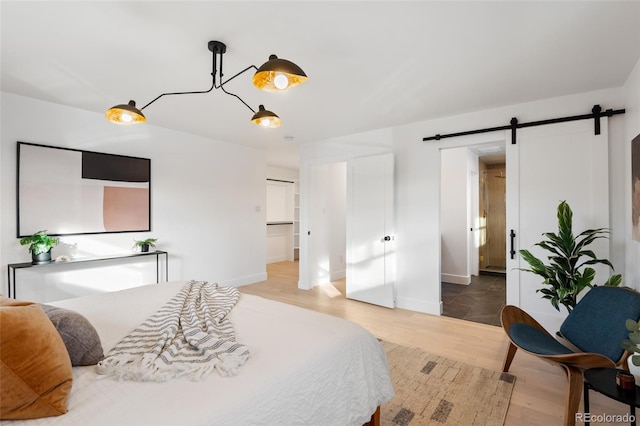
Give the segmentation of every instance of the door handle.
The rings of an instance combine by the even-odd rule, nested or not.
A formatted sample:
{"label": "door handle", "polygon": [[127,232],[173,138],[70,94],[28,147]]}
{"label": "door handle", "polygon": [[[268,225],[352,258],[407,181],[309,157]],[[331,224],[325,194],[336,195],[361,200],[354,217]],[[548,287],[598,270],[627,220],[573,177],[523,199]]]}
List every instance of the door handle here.
{"label": "door handle", "polygon": [[390,241],[391,239],[391,237],[389,236],[385,236],[383,239],[383,241]]}
{"label": "door handle", "polygon": [[511,245],[510,253],[511,259],[515,259],[515,256],[516,252],[514,248],[514,242],[516,235],[514,229],[510,230],[510,247]]}

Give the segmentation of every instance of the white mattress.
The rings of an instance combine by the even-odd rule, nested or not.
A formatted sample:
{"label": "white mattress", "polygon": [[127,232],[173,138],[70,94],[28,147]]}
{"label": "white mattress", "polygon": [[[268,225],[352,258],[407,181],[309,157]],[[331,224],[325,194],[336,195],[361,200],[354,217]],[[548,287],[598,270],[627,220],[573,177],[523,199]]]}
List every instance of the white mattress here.
{"label": "white mattress", "polygon": [[[97,375],[92,367],[74,367],[74,382],[68,405],[69,412],[62,416],[24,421],[6,422],[11,424],[48,425],[350,425],[360,425],[369,420],[376,407],[390,400],[395,395],[390,381],[385,352],[377,340],[361,326],[345,320],[255,296],[243,294],[230,316],[236,330],[237,341],[250,347],[251,357],[240,369],[238,376],[222,377],[215,373],[199,383],[177,378],[165,383],[147,383],[120,381]],[[99,333],[105,353],[121,339],[179,291],[184,282],[171,282],[56,302],[51,304],[77,311],[87,317]]]}

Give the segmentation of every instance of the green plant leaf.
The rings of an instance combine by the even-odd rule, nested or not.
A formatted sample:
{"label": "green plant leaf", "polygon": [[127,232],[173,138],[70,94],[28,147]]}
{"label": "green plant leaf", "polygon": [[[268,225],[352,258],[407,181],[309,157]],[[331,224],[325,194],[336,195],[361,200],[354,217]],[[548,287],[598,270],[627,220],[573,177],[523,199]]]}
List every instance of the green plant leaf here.
{"label": "green plant leaf", "polygon": [[627,319],[625,323],[625,326],[628,331],[634,332],[638,332],[640,329],[638,322],[631,319]]}
{"label": "green plant leaf", "polygon": [[615,274],[611,276],[610,276],[608,280],[602,285],[606,286],[620,286],[622,282],[622,275],[620,274]]}
{"label": "green plant leaf", "polygon": [[[610,260],[598,258],[595,252],[587,247],[596,240],[602,238],[607,238],[610,233],[609,228],[602,228],[590,229],[583,231],[574,237],[572,226],[573,213],[567,201],[561,201],[557,209],[558,228],[557,233],[551,232],[542,233],[545,239],[534,245],[548,252],[548,265],[527,250],[519,250],[523,260],[529,264],[530,269],[522,268],[517,269],[535,274],[543,278],[542,284],[545,288],[536,290],[542,294],[542,298],[548,299],[558,311],[560,303],[570,312],[575,305],[579,294],[587,287],[593,287],[596,271],[589,265],[604,264],[613,269]],[[605,285],[618,286],[622,281],[622,277],[618,275],[613,275],[606,280]]]}
{"label": "green plant leaf", "polygon": [[134,238],[134,243],[133,248],[140,247],[147,245],[154,248],[156,247],[156,242],[159,240],[156,238],[146,238],[148,239],[140,240],[135,240]]}
{"label": "green plant leaf", "polygon": [[635,345],[628,339],[623,339],[621,342],[621,347],[626,350],[630,352],[634,352],[635,350]]}
{"label": "green plant leaf", "polygon": [[55,237],[51,237],[46,234],[47,230],[40,230],[32,235],[21,239],[20,242],[21,245],[30,245],[28,249],[31,254],[35,255],[47,252],[55,245],[59,244],[59,238]]}
{"label": "green plant leaf", "polygon": [[540,247],[558,256],[562,256],[563,254],[562,249],[558,248],[558,246],[552,242],[543,241],[543,242],[536,243],[535,245]]}

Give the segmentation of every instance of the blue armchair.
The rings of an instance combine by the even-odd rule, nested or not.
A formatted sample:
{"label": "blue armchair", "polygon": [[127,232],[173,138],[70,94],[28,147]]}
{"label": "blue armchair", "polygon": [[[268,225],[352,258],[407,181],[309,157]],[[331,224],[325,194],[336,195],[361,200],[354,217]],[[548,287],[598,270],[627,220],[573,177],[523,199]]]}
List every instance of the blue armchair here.
{"label": "blue armchair", "polygon": [[569,314],[562,324],[557,339],[546,331],[540,324],[524,311],[516,306],[508,305],[503,308],[501,314],[501,324],[510,340],[503,364],[503,372],[507,372],[518,349],[563,368],[567,375],[568,385],[565,407],[564,426],[575,426],[575,414],[579,407],[583,385],[583,371],[588,368],[621,366],[629,354],[622,349],[620,342],[629,335],[624,325],[627,319],[640,320],[640,293],[628,288],[603,286],[590,289]]}

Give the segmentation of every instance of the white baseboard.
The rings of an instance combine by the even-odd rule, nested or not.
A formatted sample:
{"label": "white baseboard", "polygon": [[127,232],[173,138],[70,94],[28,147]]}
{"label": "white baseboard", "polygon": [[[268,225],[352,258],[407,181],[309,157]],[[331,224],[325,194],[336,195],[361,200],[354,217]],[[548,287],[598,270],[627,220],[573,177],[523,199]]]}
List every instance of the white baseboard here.
{"label": "white baseboard", "polygon": [[469,275],[464,276],[462,275],[448,274],[442,273],[441,276],[441,281],[444,282],[464,285],[468,285],[471,284],[471,276]]}
{"label": "white baseboard", "polygon": [[278,255],[276,256],[272,256],[267,258],[266,261],[267,264],[275,263],[289,260],[286,255]]}
{"label": "white baseboard", "polygon": [[221,285],[228,286],[239,287],[245,285],[252,284],[258,282],[267,280],[267,273],[265,272],[263,273],[255,274],[237,278],[221,282]]}
{"label": "white baseboard", "polygon": [[336,281],[342,279],[346,277],[346,270],[342,270],[340,271],[332,272],[330,276],[330,280],[332,281]]}

